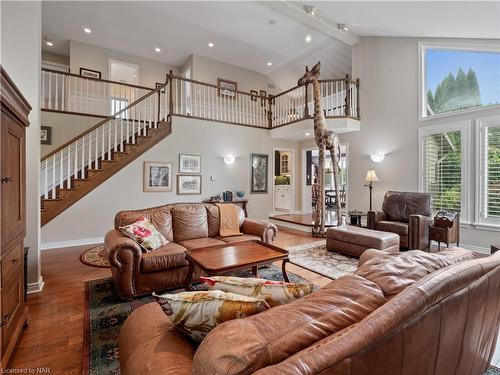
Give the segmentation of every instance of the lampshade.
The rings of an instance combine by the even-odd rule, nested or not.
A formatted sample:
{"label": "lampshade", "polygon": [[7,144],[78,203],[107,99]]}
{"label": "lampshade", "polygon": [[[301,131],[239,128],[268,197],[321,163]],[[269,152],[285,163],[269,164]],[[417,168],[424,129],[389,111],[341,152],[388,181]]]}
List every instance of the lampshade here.
{"label": "lampshade", "polygon": [[371,170],[368,170],[365,180],[365,182],[375,182],[379,181],[379,180],[376,174],[374,169],[369,169]]}

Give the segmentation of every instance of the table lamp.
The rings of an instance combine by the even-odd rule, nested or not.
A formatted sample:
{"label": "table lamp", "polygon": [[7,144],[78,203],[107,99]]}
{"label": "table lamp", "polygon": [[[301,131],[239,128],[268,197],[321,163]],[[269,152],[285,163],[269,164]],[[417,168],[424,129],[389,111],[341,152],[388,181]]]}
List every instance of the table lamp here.
{"label": "table lamp", "polygon": [[366,183],[365,186],[369,187],[369,206],[370,212],[372,209],[372,196],[373,182],[378,182],[379,180],[376,174],[374,169],[370,169],[367,173],[365,180]]}

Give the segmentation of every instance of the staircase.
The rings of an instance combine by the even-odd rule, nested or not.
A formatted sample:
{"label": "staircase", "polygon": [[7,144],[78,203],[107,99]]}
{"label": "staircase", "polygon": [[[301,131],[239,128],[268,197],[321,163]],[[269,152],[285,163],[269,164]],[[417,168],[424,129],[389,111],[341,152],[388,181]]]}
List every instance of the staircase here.
{"label": "staircase", "polygon": [[164,85],[153,90],[117,112],[43,157],[41,163],[41,220],[42,226],[47,223],[159,142],[171,134],[171,123],[167,115],[169,103],[169,94]]}

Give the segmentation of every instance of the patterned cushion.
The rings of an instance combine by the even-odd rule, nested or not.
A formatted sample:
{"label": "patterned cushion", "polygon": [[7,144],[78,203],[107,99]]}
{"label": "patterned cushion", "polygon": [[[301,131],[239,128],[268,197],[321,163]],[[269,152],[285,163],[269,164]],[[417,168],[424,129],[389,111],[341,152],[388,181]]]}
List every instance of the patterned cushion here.
{"label": "patterned cushion", "polygon": [[120,231],[138,243],[146,252],[154,250],[170,242],[156,229],[156,228],[145,216],[141,216],[137,221],[131,224],[124,226],[118,228]]}
{"label": "patterned cushion", "polygon": [[275,281],[267,280],[259,278],[246,278],[227,276],[213,276],[211,277],[201,277],[200,281],[206,285],[209,290],[221,290],[225,292],[229,292],[264,300],[272,307],[284,304],[300,298],[313,292],[317,287],[313,284],[298,284]]}
{"label": "patterned cushion", "polygon": [[245,296],[215,290],[213,291],[185,292],[174,294],[153,295],[165,313],[176,327],[197,342],[201,342],[206,335],[217,325],[227,321],[239,318],[243,318],[260,312],[269,309],[269,305],[263,300]]}

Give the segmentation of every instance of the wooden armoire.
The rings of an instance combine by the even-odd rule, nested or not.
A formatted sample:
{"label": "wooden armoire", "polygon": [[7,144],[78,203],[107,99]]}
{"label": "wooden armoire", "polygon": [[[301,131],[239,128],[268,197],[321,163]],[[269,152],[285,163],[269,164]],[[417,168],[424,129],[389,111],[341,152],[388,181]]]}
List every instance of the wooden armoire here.
{"label": "wooden armoire", "polygon": [[21,332],[27,321],[28,312],[25,300],[24,250],[23,244],[25,235],[25,177],[26,171],[25,148],[25,129],[29,125],[28,116],[31,107],[2,67],[0,66],[1,73],[0,92],[1,111],[0,124],[0,238],[1,251],[0,256],[0,312],[1,330],[0,328],[1,356],[0,368],[6,367]]}

